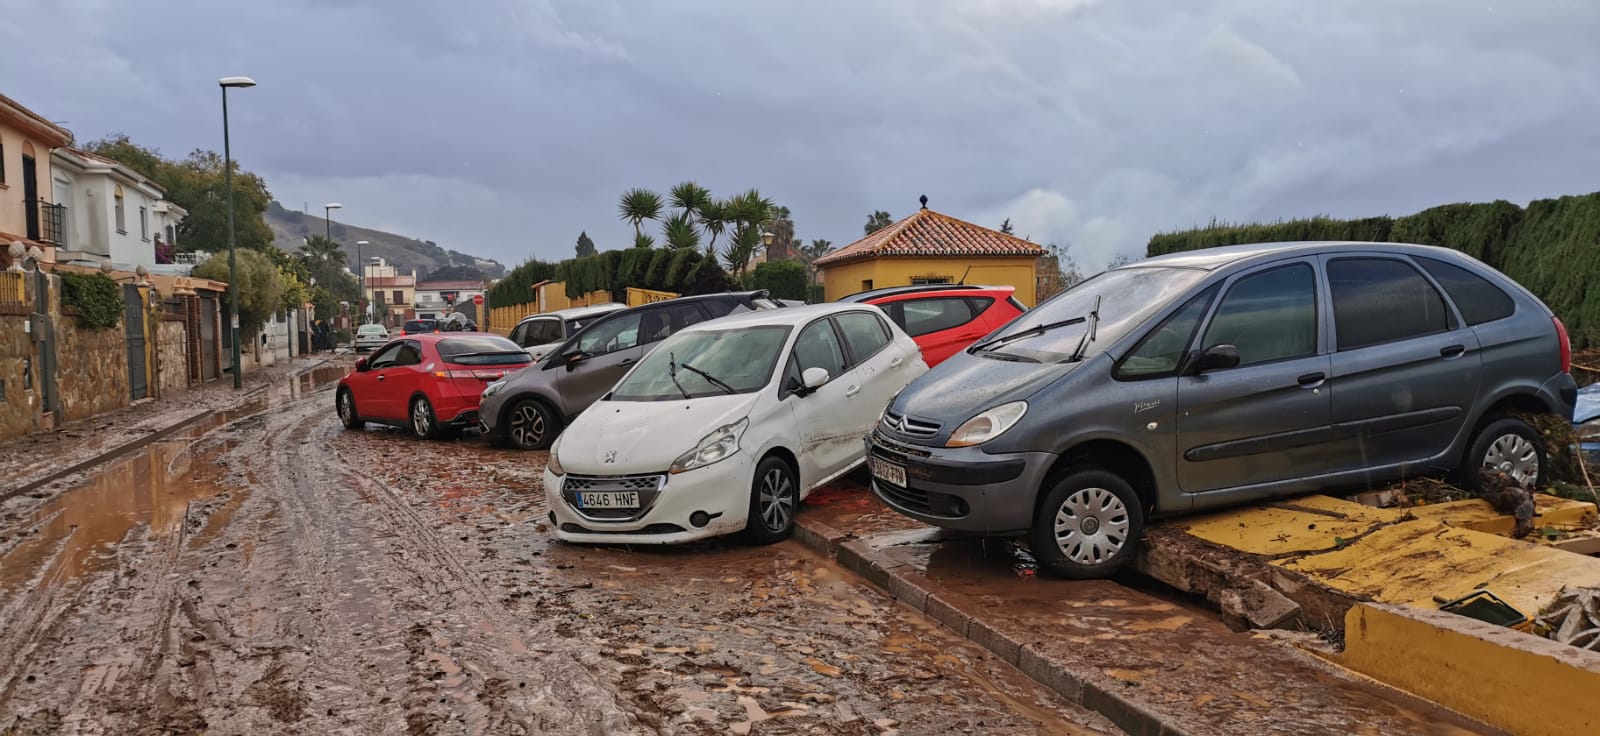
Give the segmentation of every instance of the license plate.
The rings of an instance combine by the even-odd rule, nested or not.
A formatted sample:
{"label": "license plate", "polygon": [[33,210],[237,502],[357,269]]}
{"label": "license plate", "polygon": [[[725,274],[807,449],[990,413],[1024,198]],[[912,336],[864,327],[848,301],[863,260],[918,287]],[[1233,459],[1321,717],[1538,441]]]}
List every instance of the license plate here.
{"label": "license plate", "polygon": [[869,456],[868,461],[872,476],[878,479],[894,485],[904,487],[906,483],[905,467],[878,458]]}
{"label": "license plate", "polygon": [[578,508],[593,509],[637,509],[640,505],[638,492],[581,492],[576,494]]}

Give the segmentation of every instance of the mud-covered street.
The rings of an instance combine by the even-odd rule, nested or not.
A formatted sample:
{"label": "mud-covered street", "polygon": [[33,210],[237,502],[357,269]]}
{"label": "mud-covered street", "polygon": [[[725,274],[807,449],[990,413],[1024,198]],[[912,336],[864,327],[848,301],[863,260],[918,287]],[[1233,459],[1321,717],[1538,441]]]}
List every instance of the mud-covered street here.
{"label": "mud-covered street", "polygon": [[0,504],[0,733],[424,734],[621,733],[1118,733],[1107,720],[1063,700],[992,655],[896,604],[861,579],[793,541],[765,548],[726,543],[667,550],[574,547],[556,542],[544,525],[545,503],[538,478],[544,454],[493,450],[477,440],[426,444],[394,431],[345,432],[334,418],[329,370],[276,389],[250,407]]}

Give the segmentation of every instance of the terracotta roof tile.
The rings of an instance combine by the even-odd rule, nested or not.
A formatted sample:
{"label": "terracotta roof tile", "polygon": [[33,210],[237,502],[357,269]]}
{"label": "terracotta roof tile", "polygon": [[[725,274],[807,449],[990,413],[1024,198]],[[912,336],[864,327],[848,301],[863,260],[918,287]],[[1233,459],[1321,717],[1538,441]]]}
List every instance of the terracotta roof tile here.
{"label": "terracotta roof tile", "polygon": [[921,209],[914,214],[816,260],[816,266],[824,267],[877,257],[941,256],[972,257],[995,256],[1042,256],[1044,249],[1031,242],[927,209]]}

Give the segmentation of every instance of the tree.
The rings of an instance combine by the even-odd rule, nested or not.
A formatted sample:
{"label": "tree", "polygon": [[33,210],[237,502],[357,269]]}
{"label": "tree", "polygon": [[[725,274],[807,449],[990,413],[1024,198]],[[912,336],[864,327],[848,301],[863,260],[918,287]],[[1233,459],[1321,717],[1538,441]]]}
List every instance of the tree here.
{"label": "tree", "polygon": [[831,241],[824,239],[816,239],[811,241],[809,245],[800,245],[798,254],[802,261],[808,265],[820,258],[828,254],[833,248]]}
{"label": "tree", "polygon": [[653,237],[647,234],[639,233],[636,237],[634,244],[634,248],[644,248],[646,249],[654,247],[655,242]]}
{"label": "tree", "polygon": [[576,257],[582,257],[594,255],[597,251],[595,244],[587,235],[586,231],[581,231],[576,243],[575,252]]}
{"label": "tree", "polygon": [[[165,159],[158,151],[137,145],[122,133],[87,144],[84,150],[116,160],[157,183],[166,191],[168,200],[187,210],[188,214],[178,227],[179,234],[176,245],[180,250],[219,251],[228,246],[227,213],[227,197],[222,156],[214,151],[197,149],[181,162]],[[239,161],[233,161],[233,192],[237,244],[242,248],[261,249],[272,243],[273,235],[264,215],[272,200],[264,181],[259,176],[241,169]]]}
{"label": "tree", "polygon": [[743,276],[749,260],[761,242],[761,229],[768,220],[774,208],[773,202],[755,189],[751,189],[730,199],[727,203],[726,214],[734,227],[730,237],[732,241],[724,254],[724,260],[736,278]]}
{"label": "tree", "polygon": [[[279,270],[267,255],[253,250],[238,250],[237,255],[237,281],[234,285],[238,292],[241,335],[249,337],[258,334],[268,319],[281,308],[284,288]],[[218,253],[194,267],[194,277],[226,282],[230,281],[227,253]]]}
{"label": "tree", "polygon": [[345,255],[340,244],[319,234],[306,239],[300,250],[305,257],[312,260],[332,260],[345,261]]}
{"label": "tree", "polygon": [[1108,263],[1107,269],[1115,268],[1132,263],[1132,258],[1126,254],[1119,254]]}
{"label": "tree", "polygon": [[1009,235],[1014,235],[1014,231],[1009,218],[1006,218],[1001,225],[999,232]]}
{"label": "tree", "polygon": [[752,283],[755,289],[766,289],[774,298],[806,300],[808,288],[808,270],[806,266],[796,261],[770,261],[758,265],[752,272]]}
{"label": "tree", "polygon": [[636,188],[628,191],[623,194],[619,203],[619,212],[622,220],[630,222],[636,229],[636,241],[642,234],[642,222],[646,220],[656,220],[660,215],[663,204],[661,196],[655,192],[640,188]]}
{"label": "tree", "polygon": [[474,266],[459,264],[447,264],[434,269],[423,276],[418,280],[439,281],[455,280],[460,281],[471,281],[480,282],[486,280],[484,274]]}
{"label": "tree", "polygon": [[709,190],[692,181],[687,181],[674,186],[669,193],[671,206],[678,209],[680,214],[685,216],[692,222],[703,206],[712,201],[711,195]]}
{"label": "tree", "polygon": [[864,228],[865,234],[869,235],[892,224],[893,222],[889,213],[884,211],[874,211],[868,218]]}
{"label": "tree", "polygon": [[1050,242],[1045,248],[1046,254],[1038,260],[1038,276],[1036,286],[1036,299],[1040,302],[1083,281],[1084,276],[1071,256],[1066,253],[1070,246],[1062,247]]}
{"label": "tree", "polygon": [[774,234],[773,244],[768,248],[768,259],[786,260],[796,256],[797,246],[795,240],[795,227],[791,217],[791,211],[785,206],[774,206],[764,228]]}
{"label": "tree", "polygon": [[746,227],[735,231],[730,236],[730,241],[723,255],[724,261],[729,271],[737,278],[742,278],[751,258],[760,244],[760,232],[758,228]]}
{"label": "tree", "polygon": [[710,199],[708,194],[708,200],[701,204],[698,211],[700,224],[709,237],[707,245],[707,254],[715,255],[715,246],[717,237],[723,233],[729,221],[726,202]]}
{"label": "tree", "polygon": [[665,220],[663,224],[663,234],[666,245],[670,248],[699,248],[699,233],[696,229],[694,219],[688,211],[680,212]]}

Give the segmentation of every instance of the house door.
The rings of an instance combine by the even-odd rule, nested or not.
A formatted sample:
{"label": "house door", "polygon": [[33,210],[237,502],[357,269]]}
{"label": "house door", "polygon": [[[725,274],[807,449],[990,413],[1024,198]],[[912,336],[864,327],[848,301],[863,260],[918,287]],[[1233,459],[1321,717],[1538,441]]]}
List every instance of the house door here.
{"label": "house door", "polygon": [[40,224],[40,211],[38,199],[37,173],[35,160],[33,156],[23,155],[22,160],[23,194],[26,211],[25,218],[26,238],[37,241],[41,239]]}
{"label": "house door", "polygon": [[124,323],[131,399],[137,400],[148,396],[148,380],[145,324],[145,313],[142,296],[138,287],[133,285],[123,285],[123,299],[125,304]]}
{"label": "house door", "polygon": [[200,300],[200,334],[201,376],[203,381],[210,381],[218,378],[218,317],[217,298],[205,297]]}
{"label": "house door", "polygon": [[48,317],[52,300],[50,275],[41,269],[35,272],[35,316],[41,317],[36,323],[44,333],[38,336],[38,362],[33,367],[36,380],[40,386],[43,412],[56,412],[59,408],[55,346],[56,334],[54,322]]}

